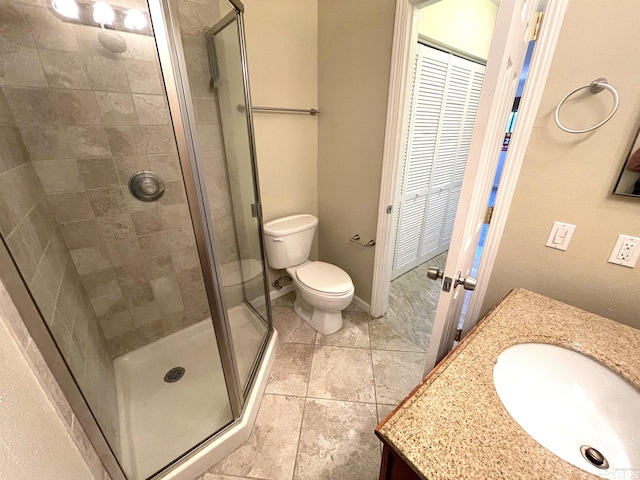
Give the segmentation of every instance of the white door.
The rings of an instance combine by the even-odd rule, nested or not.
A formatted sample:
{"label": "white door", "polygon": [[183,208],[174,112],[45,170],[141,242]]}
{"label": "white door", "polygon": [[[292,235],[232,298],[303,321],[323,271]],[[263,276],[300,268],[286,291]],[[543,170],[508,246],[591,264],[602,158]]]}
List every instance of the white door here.
{"label": "white door", "polygon": [[[439,298],[431,341],[427,356],[426,371],[430,370],[451,350],[465,295],[465,291],[461,285],[456,286],[456,278],[464,279],[470,274],[483,223],[488,199],[509,113],[511,108],[530,37],[531,25],[539,0],[502,0],[500,3],[488,59],[484,82],[472,137],[467,166],[463,182],[443,280],[443,287]],[[481,278],[477,281],[489,281]]]}

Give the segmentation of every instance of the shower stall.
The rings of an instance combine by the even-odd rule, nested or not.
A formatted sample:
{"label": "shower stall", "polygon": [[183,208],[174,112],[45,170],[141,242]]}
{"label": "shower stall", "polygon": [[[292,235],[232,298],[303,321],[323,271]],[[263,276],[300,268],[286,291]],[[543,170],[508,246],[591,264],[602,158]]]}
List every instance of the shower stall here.
{"label": "shower stall", "polygon": [[275,347],[262,238],[262,226],[241,3],[237,0],[32,0],[0,3],[0,277],[112,479],[193,478],[235,448],[249,435]]}

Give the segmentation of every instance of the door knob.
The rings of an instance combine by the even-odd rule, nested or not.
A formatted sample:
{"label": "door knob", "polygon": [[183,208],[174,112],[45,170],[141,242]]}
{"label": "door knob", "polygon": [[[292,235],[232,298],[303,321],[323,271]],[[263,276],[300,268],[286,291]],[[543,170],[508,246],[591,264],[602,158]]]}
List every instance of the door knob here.
{"label": "door knob", "polygon": [[428,278],[432,279],[434,280],[443,278],[443,276],[444,272],[437,267],[429,267],[427,273]]}
{"label": "door knob", "polygon": [[457,272],[454,284],[455,289],[458,285],[462,285],[465,290],[470,290],[470,291],[474,290],[477,284],[477,279],[473,277],[469,276],[461,279],[461,272]]}

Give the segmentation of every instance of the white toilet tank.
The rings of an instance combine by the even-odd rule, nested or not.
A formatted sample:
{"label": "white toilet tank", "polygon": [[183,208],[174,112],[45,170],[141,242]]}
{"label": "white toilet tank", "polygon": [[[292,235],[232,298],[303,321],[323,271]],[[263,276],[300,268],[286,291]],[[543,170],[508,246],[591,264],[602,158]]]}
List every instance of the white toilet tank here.
{"label": "white toilet tank", "polygon": [[308,260],[318,220],[315,216],[307,214],[301,214],[281,218],[268,222],[264,225],[265,245],[268,263],[272,268],[279,269],[283,269],[295,266],[303,263]]}

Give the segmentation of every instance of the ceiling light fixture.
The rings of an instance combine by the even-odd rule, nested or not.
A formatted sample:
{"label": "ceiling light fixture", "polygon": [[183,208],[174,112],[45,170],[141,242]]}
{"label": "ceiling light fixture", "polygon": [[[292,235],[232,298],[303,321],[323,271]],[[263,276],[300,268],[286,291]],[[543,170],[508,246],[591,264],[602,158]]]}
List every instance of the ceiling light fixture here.
{"label": "ceiling light fixture", "polygon": [[101,25],[112,25],[115,18],[115,14],[112,8],[106,3],[102,1],[94,3],[93,14],[93,18],[95,22]]}
{"label": "ceiling light fixture", "polygon": [[146,18],[144,14],[138,10],[132,9],[127,12],[124,19],[124,23],[125,27],[131,30],[141,30],[145,27],[147,23]]}
{"label": "ceiling light fixture", "polygon": [[55,11],[62,16],[67,18],[78,19],[79,17],[79,9],[78,5],[75,0],[52,0],[52,6]]}

